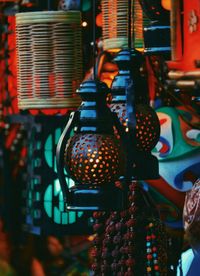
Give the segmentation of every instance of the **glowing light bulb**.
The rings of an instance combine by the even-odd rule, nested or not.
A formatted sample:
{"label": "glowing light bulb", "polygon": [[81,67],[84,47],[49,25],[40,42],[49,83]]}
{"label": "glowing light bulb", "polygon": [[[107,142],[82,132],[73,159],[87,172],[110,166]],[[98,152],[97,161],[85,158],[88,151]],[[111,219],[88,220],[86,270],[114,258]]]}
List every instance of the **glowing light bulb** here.
{"label": "glowing light bulb", "polygon": [[82,27],[87,27],[88,23],[85,21],[82,22]]}

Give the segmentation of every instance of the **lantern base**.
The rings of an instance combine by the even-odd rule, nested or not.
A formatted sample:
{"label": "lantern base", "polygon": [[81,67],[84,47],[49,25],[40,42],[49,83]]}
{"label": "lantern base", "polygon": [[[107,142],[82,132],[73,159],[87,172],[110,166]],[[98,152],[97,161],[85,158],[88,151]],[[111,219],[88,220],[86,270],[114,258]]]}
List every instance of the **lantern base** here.
{"label": "lantern base", "polygon": [[134,175],[136,180],[159,179],[157,178],[160,178],[159,171],[159,166],[157,158],[150,153],[138,152],[140,153],[136,154],[134,171],[133,174]]}
{"label": "lantern base", "polygon": [[66,206],[67,211],[114,211],[126,209],[127,195],[124,190],[121,189],[113,186],[108,188],[100,187],[84,188],[76,187],[76,186],[70,189],[70,198],[69,202]]}

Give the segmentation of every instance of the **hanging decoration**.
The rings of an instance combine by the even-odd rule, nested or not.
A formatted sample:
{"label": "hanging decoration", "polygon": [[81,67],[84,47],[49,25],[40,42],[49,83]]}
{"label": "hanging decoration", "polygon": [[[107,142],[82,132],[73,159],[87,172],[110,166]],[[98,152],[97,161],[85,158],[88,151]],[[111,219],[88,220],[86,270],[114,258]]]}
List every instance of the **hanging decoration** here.
{"label": "hanging decoration", "polygon": [[18,100],[20,109],[71,108],[76,107],[80,104],[80,100],[75,91],[81,80],[82,76],[81,28],[81,17],[79,11],[44,11],[32,13],[30,12],[16,14],[17,43],[18,71]]}
{"label": "hanging decoration", "polygon": [[[120,176],[124,174],[125,163],[126,161],[122,143],[114,137],[113,129],[116,119],[107,106],[106,99],[108,91],[107,85],[99,81],[88,80],[82,83],[78,91],[83,101],[81,107],[71,117],[59,141],[57,148],[57,159],[58,175],[63,191],[66,196],[67,208],[71,210],[89,210],[122,209],[125,203],[123,197],[125,191],[115,186],[115,182]],[[71,190],[67,190],[63,173],[64,165],[76,185]],[[116,196],[116,200],[111,203],[110,196]],[[72,130],[74,130],[74,136],[69,137]]]}
{"label": "hanging decoration", "polygon": [[140,273],[143,275],[167,275],[167,265],[168,267],[167,250],[168,246],[167,235],[164,227],[158,218],[152,215],[151,211],[153,207],[147,209],[144,192],[142,190],[138,185],[138,183],[132,182],[129,186],[129,192],[128,197],[129,199],[128,208],[120,212],[112,212],[109,216],[105,213],[94,213],[94,217],[96,221],[94,224],[94,231],[96,232],[96,236],[94,240],[94,249],[92,253],[94,262],[92,266],[95,275],[105,274],[108,275],[136,275]]}
{"label": "hanging decoration", "polygon": [[[120,0],[116,1],[109,0],[109,1],[102,0],[102,29],[103,45],[103,49],[113,52],[118,51],[121,49],[126,49],[128,46],[128,24],[129,20],[128,7],[128,1],[124,1]],[[132,12],[132,18],[134,19],[131,23],[131,36],[132,42],[137,49],[143,50],[143,25],[146,25],[147,20],[143,13],[143,12],[138,0],[133,0],[135,1],[131,1]]]}
{"label": "hanging decoration", "polygon": [[[115,60],[119,68],[119,73],[115,77],[112,83],[111,88],[112,99],[110,107],[113,112],[116,112],[123,127],[127,132],[128,128],[128,120],[135,121],[135,135],[131,142],[134,147],[135,154],[134,158],[134,169],[133,176],[140,179],[150,179],[158,177],[158,173],[157,160],[151,155],[151,151],[158,141],[160,133],[160,127],[158,118],[154,110],[148,106],[147,85],[145,77],[142,76],[140,72],[140,67],[142,66],[143,58],[141,54],[134,50],[131,51],[123,50],[118,53]],[[128,92],[129,86],[132,82],[134,91]],[[135,113],[135,116],[130,117],[131,107]],[[146,160],[145,164],[142,160]]]}

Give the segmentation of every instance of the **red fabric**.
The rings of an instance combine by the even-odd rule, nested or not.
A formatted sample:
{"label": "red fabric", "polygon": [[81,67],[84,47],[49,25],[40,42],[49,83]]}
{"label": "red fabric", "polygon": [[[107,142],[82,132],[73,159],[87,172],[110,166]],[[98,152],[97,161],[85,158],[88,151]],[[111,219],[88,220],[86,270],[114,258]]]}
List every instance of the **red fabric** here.
{"label": "red fabric", "polygon": [[185,193],[178,191],[174,189],[162,178],[155,180],[148,180],[147,183],[154,188],[161,194],[176,205],[177,207],[182,209],[184,205],[185,195]]}
{"label": "red fabric", "polygon": [[[195,60],[200,60],[200,46],[199,48],[200,42],[200,5],[199,0],[183,0],[183,31],[181,32],[182,28],[180,18],[177,23],[177,46],[176,50],[177,62],[168,62],[169,69],[176,69],[185,71],[196,70],[200,70],[195,67]],[[183,39],[183,44],[181,48],[180,43]],[[181,59],[181,52],[183,49],[183,54]],[[177,15],[179,16],[182,14],[180,13]],[[180,62],[179,60],[180,57]]]}

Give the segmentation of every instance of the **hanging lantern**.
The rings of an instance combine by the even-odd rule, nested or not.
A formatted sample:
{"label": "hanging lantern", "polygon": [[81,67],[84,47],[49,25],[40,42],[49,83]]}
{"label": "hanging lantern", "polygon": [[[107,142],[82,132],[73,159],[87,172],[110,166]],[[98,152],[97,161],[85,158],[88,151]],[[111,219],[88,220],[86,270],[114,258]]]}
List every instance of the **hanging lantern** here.
{"label": "hanging lantern", "polygon": [[[102,3],[102,20],[103,24],[102,28],[103,38],[103,46],[104,50],[114,51],[118,51],[121,49],[127,48],[128,46],[129,10],[129,5],[128,1],[119,0],[117,1],[107,0],[109,1],[103,0]],[[142,49],[143,47],[143,12],[138,0],[133,0],[131,4],[131,12],[134,19],[131,24],[131,28],[132,40],[135,46],[136,47]]]}
{"label": "hanging lantern", "polygon": [[130,111],[129,97],[131,96],[128,91],[131,83],[133,83],[132,100],[135,116],[132,120],[135,120],[135,131],[134,140],[132,143],[135,147],[134,165],[135,171],[134,176],[139,179],[149,179],[158,178],[158,162],[156,158],[151,155],[151,151],[155,146],[159,139],[160,133],[160,126],[158,118],[155,111],[151,107],[146,104],[147,100],[147,88],[145,78],[141,77],[139,69],[142,63],[142,55],[138,52],[134,50],[130,51],[126,50],[122,50],[117,56],[115,60],[119,68],[119,74],[115,77],[111,86],[112,100],[110,107],[112,111],[116,112],[123,127],[128,131],[128,119]]}
{"label": "hanging lantern", "polygon": [[43,11],[41,12],[32,12],[20,13],[16,15],[16,27],[17,49],[18,64],[17,68],[18,78],[18,100],[20,109],[70,108],[77,107],[80,103],[80,98],[76,95],[75,91],[81,80],[82,76],[82,62],[81,39],[81,17],[79,11]]}
{"label": "hanging lantern", "polygon": [[[57,163],[59,179],[62,187],[66,194],[67,209],[72,210],[103,210],[120,209],[124,207],[124,190],[115,186],[115,183],[124,173],[125,154],[122,148],[121,141],[116,139],[113,133],[113,127],[114,123],[113,116],[106,104],[106,98],[109,90],[106,84],[98,81],[85,81],[80,87],[78,91],[83,101],[79,111],[74,114],[65,129],[59,141],[57,148]],[[67,191],[63,171],[64,166],[77,185]],[[70,131],[74,129],[75,134],[69,139]],[[110,201],[111,196],[116,200]]]}

